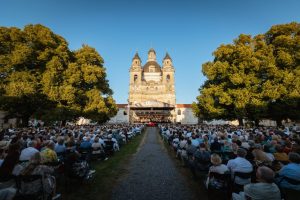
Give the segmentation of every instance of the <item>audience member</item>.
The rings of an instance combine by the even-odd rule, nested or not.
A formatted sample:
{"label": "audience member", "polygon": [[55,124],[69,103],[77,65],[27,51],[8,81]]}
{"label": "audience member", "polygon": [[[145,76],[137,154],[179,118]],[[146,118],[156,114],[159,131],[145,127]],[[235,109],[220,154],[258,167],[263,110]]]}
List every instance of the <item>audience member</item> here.
{"label": "audience member", "polygon": [[274,178],[275,174],[270,168],[263,166],[257,169],[256,177],[257,179],[257,183],[254,183],[248,184],[244,186],[244,192],[240,192],[239,194],[233,193],[233,200],[243,200],[247,199],[256,200],[264,200],[268,199],[277,200],[281,200],[281,196],[280,191],[276,184],[274,182]]}

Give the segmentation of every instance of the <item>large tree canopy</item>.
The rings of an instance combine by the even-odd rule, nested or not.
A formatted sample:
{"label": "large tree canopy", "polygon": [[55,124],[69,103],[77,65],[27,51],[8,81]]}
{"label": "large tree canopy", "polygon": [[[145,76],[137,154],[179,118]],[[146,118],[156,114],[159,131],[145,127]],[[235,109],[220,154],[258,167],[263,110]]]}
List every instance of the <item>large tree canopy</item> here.
{"label": "large tree canopy", "polygon": [[300,24],[296,23],[285,24],[273,26],[267,33],[258,35],[252,38],[250,35],[241,34],[232,44],[222,45],[213,53],[215,60],[202,64],[202,72],[207,78],[203,86],[199,89],[200,94],[197,98],[198,102],[193,107],[196,115],[205,119],[239,119],[246,118],[257,121],[263,118],[270,118],[279,122],[283,119],[300,119],[300,75]]}
{"label": "large tree canopy", "polygon": [[103,59],[95,49],[86,45],[76,51],[70,51],[66,40],[60,36],[54,33],[48,28],[41,25],[27,25],[23,30],[15,28],[0,27],[0,108],[9,111],[10,115],[23,118],[25,122],[29,117],[34,115],[42,118],[46,120],[64,120],[73,119],[79,116],[84,116],[100,122],[104,122],[112,116],[116,114],[117,108],[115,102],[112,97],[112,91],[109,86],[106,76],[106,71],[103,65]]}

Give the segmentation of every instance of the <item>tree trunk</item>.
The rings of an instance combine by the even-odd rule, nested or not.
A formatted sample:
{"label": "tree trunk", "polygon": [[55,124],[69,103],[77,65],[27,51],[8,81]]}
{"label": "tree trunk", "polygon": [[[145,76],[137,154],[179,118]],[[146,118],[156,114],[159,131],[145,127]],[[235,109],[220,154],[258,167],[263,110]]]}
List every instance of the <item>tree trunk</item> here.
{"label": "tree trunk", "polygon": [[282,125],[282,119],[276,119],[276,121],[277,127],[283,126]]}
{"label": "tree trunk", "polygon": [[260,120],[256,119],[255,121],[254,119],[255,125],[257,128],[259,125]]}
{"label": "tree trunk", "polygon": [[242,118],[238,118],[239,126],[244,126],[243,119]]}
{"label": "tree trunk", "polygon": [[61,125],[63,128],[65,126],[67,121],[66,120],[62,120]]}
{"label": "tree trunk", "polygon": [[28,124],[30,116],[22,116],[21,121],[22,119],[22,123],[19,125],[22,127],[28,127]]}

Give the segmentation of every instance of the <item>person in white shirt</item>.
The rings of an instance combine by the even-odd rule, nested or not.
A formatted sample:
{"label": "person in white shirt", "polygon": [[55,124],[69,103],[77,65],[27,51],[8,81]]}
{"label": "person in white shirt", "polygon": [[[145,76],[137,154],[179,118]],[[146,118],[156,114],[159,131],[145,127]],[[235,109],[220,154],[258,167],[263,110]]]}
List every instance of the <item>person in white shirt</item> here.
{"label": "person in white shirt", "polygon": [[97,137],[99,136],[95,137],[94,143],[92,145],[92,154],[99,158],[101,158],[106,160],[108,159],[105,155],[104,149],[102,145],[99,141],[99,137]]}
{"label": "person in white shirt", "polygon": [[105,143],[103,139],[100,137],[99,138],[99,143],[104,147],[105,147]]}
{"label": "person in white shirt", "polygon": [[114,147],[113,145],[114,151],[120,151],[119,145],[117,140],[113,137],[111,135],[111,139],[114,143]]}
{"label": "person in white shirt", "polygon": [[[237,158],[233,159],[228,161],[227,166],[229,169],[231,173],[232,177],[234,177],[234,173],[236,172],[249,173],[253,171],[253,167],[251,163],[247,160],[246,161],[245,157],[247,153],[245,149],[239,148],[237,151]],[[243,185],[247,184],[251,182],[251,179],[243,179],[239,177],[235,177],[235,183],[239,185]]]}
{"label": "person in white shirt", "polygon": [[180,140],[179,142],[179,136],[176,134],[174,137],[173,142],[172,140],[172,145],[175,150],[177,150]]}
{"label": "person in white shirt", "polygon": [[209,174],[212,172],[220,174],[224,174],[229,171],[228,167],[226,165],[222,164],[222,160],[220,156],[219,155],[214,153],[214,154],[211,155],[211,162],[213,165],[209,168],[208,177],[206,181],[206,186],[208,189],[209,180],[210,182]]}
{"label": "person in white shirt", "polygon": [[32,156],[36,153],[39,152],[36,148],[35,148],[37,144],[35,140],[31,140],[33,141],[29,141],[27,145],[28,147],[22,150],[19,158],[20,161],[29,161]]}
{"label": "person in white shirt", "polygon": [[192,136],[192,132],[191,131],[187,131],[186,136],[188,138],[190,138]]}
{"label": "person in white shirt", "polygon": [[209,172],[214,172],[216,173],[223,174],[227,172],[229,172],[229,170],[227,166],[223,164],[222,165],[222,160],[220,156],[219,155],[214,153],[214,154],[211,155],[211,162],[213,165],[209,168]]}

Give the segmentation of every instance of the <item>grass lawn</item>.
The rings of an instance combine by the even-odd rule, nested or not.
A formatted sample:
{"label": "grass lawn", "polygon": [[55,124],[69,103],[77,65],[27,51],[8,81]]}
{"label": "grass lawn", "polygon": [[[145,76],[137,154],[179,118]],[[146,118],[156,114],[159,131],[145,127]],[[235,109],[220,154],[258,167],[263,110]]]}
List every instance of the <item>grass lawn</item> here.
{"label": "grass lawn", "polygon": [[59,184],[58,188],[58,192],[62,193],[62,200],[106,200],[110,199],[112,191],[119,177],[123,175],[127,172],[126,165],[133,154],[136,153],[139,146],[144,135],[144,130],[143,134],[139,135],[134,138],[127,144],[122,147],[119,152],[117,152],[111,157],[106,161],[96,161],[92,164],[92,168],[96,170],[96,174],[93,180],[87,183],[82,183],[74,181],[67,186],[68,190],[63,184]]}

